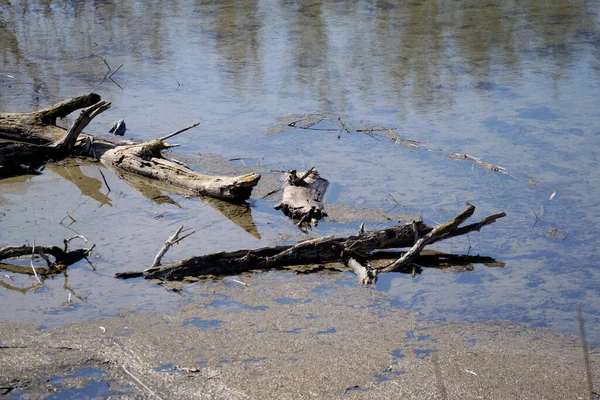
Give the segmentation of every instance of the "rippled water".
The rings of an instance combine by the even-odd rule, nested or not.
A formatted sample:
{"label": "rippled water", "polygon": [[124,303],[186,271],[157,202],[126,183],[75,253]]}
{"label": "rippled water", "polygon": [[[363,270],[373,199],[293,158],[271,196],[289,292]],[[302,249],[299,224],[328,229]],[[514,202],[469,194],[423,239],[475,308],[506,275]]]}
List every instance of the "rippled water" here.
{"label": "rippled water", "polygon": [[[126,1],[26,1],[0,1],[0,111],[31,111],[76,95],[95,91],[114,106],[90,125],[88,133],[104,134],[115,119],[125,118],[132,138],[152,139],[200,120],[202,126],[177,138],[184,153],[214,153],[273,170],[316,168],[332,183],[326,202],[420,214],[429,224],[448,220],[469,201],[477,206],[476,218],[504,210],[509,216],[475,235],[439,244],[442,251],[479,253],[507,263],[502,269],[476,266],[475,271],[461,274],[429,270],[413,279],[408,275],[392,274],[382,277],[376,288],[390,292],[395,305],[441,319],[510,319],[576,334],[576,305],[582,306],[591,342],[600,343],[600,269],[598,265],[600,184],[598,179],[600,124],[597,99],[600,88],[600,5],[594,1],[419,1],[413,2],[359,1]],[[169,254],[174,259],[194,254],[269,244],[295,231],[284,218],[271,210],[272,203],[256,198],[252,212],[254,228],[250,234],[211,205],[191,199],[175,197],[180,206],[152,202],[109,173],[110,194],[98,194],[102,185],[97,166],[85,165],[74,173],[95,178],[87,192],[63,179],[73,171],[47,170],[42,176],[0,183],[0,244],[59,242],[71,233],[57,222],[77,207],[75,228],[97,245],[96,272],[81,264],[69,271],[69,283],[88,300],[75,308],[64,306],[63,280],[56,280],[34,295],[0,289],[1,317],[50,323],[57,313],[67,320],[114,312],[121,307],[156,308],[173,306],[179,298],[145,282],[114,282],[113,272],[146,266],[161,242],[182,222],[197,230],[196,240]],[[300,129],[269,135],[264,134],[282,117],[305,113],[335,113],[349,126],[374,125],[393,127],[400,137],[427,143],[427,148],[411,149],[382,137],[342,132],[335,120],[317,125],[316,130]],[[508,169],[510,176],[442,155],[455,152],[469,155]],[[316,233],[344,235],[356,231],[358,224],[321,223]],[[113,71],[123,66],[107,81],[107,63]]]}

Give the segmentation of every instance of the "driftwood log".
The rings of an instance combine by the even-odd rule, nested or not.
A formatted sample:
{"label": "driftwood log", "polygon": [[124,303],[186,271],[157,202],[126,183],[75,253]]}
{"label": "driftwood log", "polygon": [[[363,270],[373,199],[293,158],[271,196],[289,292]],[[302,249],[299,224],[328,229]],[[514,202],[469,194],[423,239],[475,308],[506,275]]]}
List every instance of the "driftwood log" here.
{"label": "driftwood log", "polygon": [[[468,203],[466,209],[452,220],[436,228],[428,226],[421,222],[396,226],[384,229],[366,232],[362,235],[339,238],[331,236],[307,240],[294,245],[268,247],[251,250],[240,250],[232,252],[223,252],[190,258],[185,260],[151,268],[144,271],[117,273],[116,278],[143,277],[147,279],[179,280],[189,276],[222,275],[231,275],[258,269],[275,269],[293,265],[318,264],[336,262],[346,262],[352,258],[359,264],[358,260],[370,259],[370,252],[381,249],[415,247],[415,238],[427,238],[427,244],[479,230],[484,226],[488,225],[505,216],[504,212],[492,215],[478,222],[460,227],[457,226],[473,214],[475,207]],[[387,265],[375,268],[366,266],[367,270],[361,277],[361,281],[369,284],[369,277],[376,275],[368,269],[382,270],[388,272],[403,269],[408,261],[404,261],[391,267]]]}
{"label": "driftwood log", "polygon": [[288,171],[285,176],[283,187],[283,194],[281,202],[275,208],[282,211],[286,216],[290,217],[301,230],[305,232],[318,224],[319,220],[327,216],[323,206],[323,197],[328,185],[328,181],[320,177],[318,172],[314,167],[305,172],[298,172],[294,170]]}
{"label": "driftwood log", "polygon": [[149,178],[169,183],[189,190],[196,195],[203,195],[233,201],[243,201],[248,199],[254,186],[258,183],[261,176],[255,173],[235,177],[211,176],[200,174],[185,166],[163,158],[160,152],[173,146],[157,138],[157,140],[135,145],[125,146],[119,146],[104,153],[101,158],[103,163]]}
{"label": "driftwood log", "polygon": [[[167,144],[165,140],[190,128],[181,130],[160,139],[140,144],[129,144],[115,143],[80,133],[96,115],[110,107],[110,103],[101,102],[100,96],[94,93],[70,99],[41,110],[30,113],[0,113],[0,139],[17,142],[0,145],[0,177],[33,172],[50,159],[56,160],[69,155],[83,155],[102,160],[105,164],[190,190],[193,194],[210,196],[234,202],[243,202],[249,198],[253,187],[259,182],[260,174],[250,174],[234,177],[207,176],[196,172],[183,165],[162,157],[161,150],[176,146]],[[57,118],[63,118],[74,111],[86,107],[91,107],[84,111],[68,131],[56,125]]]}

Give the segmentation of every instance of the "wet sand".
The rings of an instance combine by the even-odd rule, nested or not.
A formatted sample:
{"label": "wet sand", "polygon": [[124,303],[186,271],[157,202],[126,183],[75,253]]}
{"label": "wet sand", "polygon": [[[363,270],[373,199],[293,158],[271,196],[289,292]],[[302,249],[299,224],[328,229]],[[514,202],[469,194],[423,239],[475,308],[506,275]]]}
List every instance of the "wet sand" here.
{"label": "wet sand", "polygon": [[[6,398],[26,398],[109,397],[126,398],[301,399],[305,398],[398,399],[588,399],[585,365],[579,338],[557,334],[551,331],[507,322],[475,323],[448,323],[425,320],[418,315],[390,306],[387,294],[355,285],[338,274],[292,275],[287,279],[265,273],[241,277],[247,287],[231,279],[170,287],[183,295],[182,307],[173,313],[140,312],[125,310],[114,317],[73,324],[51,330],[39,329],[36,325],[2,321],[0,325],[0,387]],[[593,348],[590,353],[592,377],[597,392],[600,376],[600,350]]]}

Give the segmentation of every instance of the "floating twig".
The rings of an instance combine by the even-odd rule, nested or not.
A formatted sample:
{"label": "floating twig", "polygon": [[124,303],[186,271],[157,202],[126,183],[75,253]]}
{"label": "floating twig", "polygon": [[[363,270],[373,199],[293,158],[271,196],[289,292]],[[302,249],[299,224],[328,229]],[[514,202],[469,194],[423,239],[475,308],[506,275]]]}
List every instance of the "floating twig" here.
{"label": "floating twig", "polygon": [[120,70],[120,69],[123,65],[122,63],[118,68],[109,75],[108,78],[111,79],[114,74]]}
{"label": "floating twig", "polygon": [[111,192],[111,189],[107,182],[106,178],[101,169],[102,168],[98,168],[99,171],[108,190],[107,194]]}

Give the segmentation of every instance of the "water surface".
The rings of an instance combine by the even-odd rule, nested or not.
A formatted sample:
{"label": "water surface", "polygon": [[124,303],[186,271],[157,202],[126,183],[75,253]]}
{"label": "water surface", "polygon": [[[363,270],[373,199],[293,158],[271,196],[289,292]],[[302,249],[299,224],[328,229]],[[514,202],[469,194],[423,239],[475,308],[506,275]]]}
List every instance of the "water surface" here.
{"label": "water surface", "polygon": [[[0,111],[31,111],[76,95],[95,91],[114,106],[90,125],[88,133],[105,134],[114,120],[125,118],[130,137],[149,140],[200,120],[202,126],[177,138],[183,152],[216,154],[272,170],[317,168],[332,184],[326,202],[420,214],[429,223],[442,223],[462,209],[467,200],[477,206],[476,218],[504,210],[509,216],[477,234],[439,244],[440,251],[489,255],[505,263],[503,268],[475,267],[475,271],[461,274],[427,270],[413,279],[408,275],[390,274],[381,278],[376,288],[390,292],[392,304],[441,319],[508,319],[577,334],[576,305],[582,306],[590,341],[600,343],[600,270],[598,266],[600,184],[598,179],[600,128],[597,101],[600,85],[599,3],[592,1],[435,1],[397,2],[377,1],[122,1],[75,2],[9,1],[0,4]],[[115,282],[113,272],[146,267],[157,248],[182,222],[197,231],[195,239],[169,253],[171,260],[200,253],[271,244],[297,232],[266,200],[255,199],[252,210],[254,229],[230,220],[208,203],[175,195],[173,201],[156,204],[108,172],[112,191],[106,195],[97,166],[84,165],[75,172],[95,179],[96,189],[83,189],[64,179],[74,171],[46,170],[43,175],[0,182],[0,245],[29,242],[58,244],[72,232],[57,222],[76,208],[74,228],[97,245],[96,272],[82,263],[69,270],[69,284],[87,300],[77,308],[63,304],[68,296],[59,277],[36,293],[23,294],[1,288],[2,318],[35,321],[51,325],[57,312],[64,321],[114,313],[122,307],[159,309],[175,306],[180,298],[146,282]],[[446,153],[467,154],[508,169],[510,176],[422,149],[408,149],[387,139],[354,132],[298,129],[265,136],[280,117],[306,113],[330,113],[342,116],[344,124],[393,127],[399,136],[423,142]],[[320,224],[316,234],[354,234],[359,224]],[[316,126],[329,130],[336,120]],[[105,80],[109,65],[115,75]],[[23,286],[28,278],[14,277]]]}

